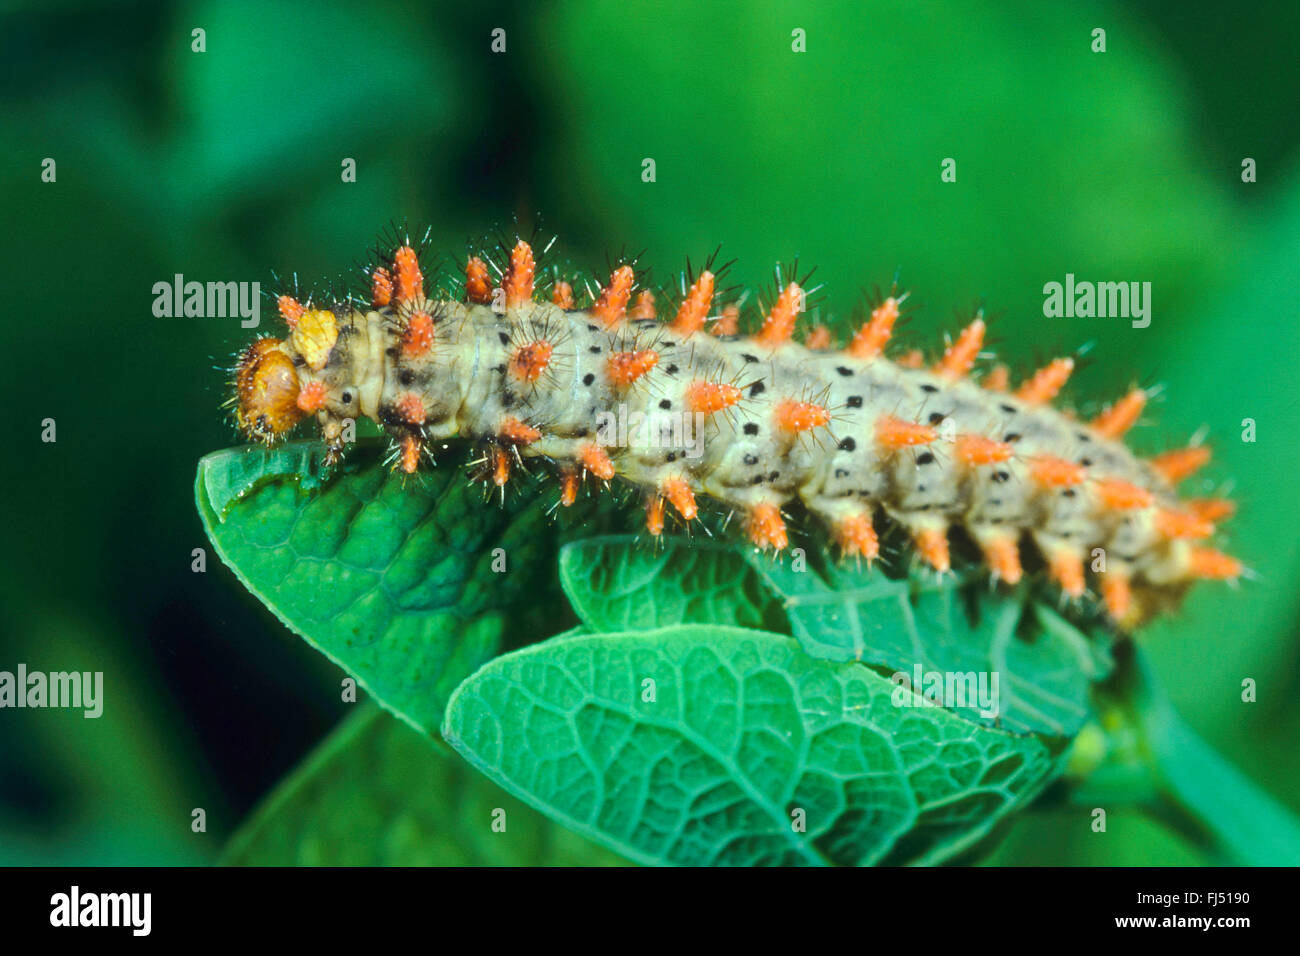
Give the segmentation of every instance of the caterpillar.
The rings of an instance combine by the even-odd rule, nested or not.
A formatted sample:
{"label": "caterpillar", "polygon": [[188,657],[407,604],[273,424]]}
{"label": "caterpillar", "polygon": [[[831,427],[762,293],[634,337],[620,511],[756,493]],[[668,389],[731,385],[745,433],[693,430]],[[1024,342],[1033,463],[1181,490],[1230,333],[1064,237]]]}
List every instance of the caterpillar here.
{"label": "caterpillar", "polygon": [[[905,297],[894,292],[877,302],[846,346],[836,349],[824,325],[795,342],[796,322],[807,303],[800,280],[780,281],[756,333],[740,335],[736,302],[725,303],[715,263],[682,273],[666,315],[631,263],[621,263],[580,308],[570,281],[545,275],[528,240],[467,257],[462,273],[433,295],[426,292],[420,251],[408,240],[379,251],[365,271],[367,293],[334,298],[322,306],[284,293],[276,302],[289,334],[255,340],[238,358],[232,382],[236,424],[252,442],[273,442],[313,415],[335,463],[346,447],[349,419],[370,418],[394,441],[393,468],[411,475],[430,459],[434,443],[456,435],[482,445],[481,474],[502,491],[525,459],[542,459],[556,467],[560,505],[572,505],[584,481],[629,483],[644,494],[646,531],[658,538],[668,516],[688,525],[699,518],[702,497],[743,516],[744,532],[757,549],[788,549],[787,508],[796,501],[824,525],[842,558],[871,562],[880,556],[883,524],[903,529],[919,560],[941,574],[952,569],[950,534],[965,535],[1000,586],[1015,586],[1025,574],[1022,557],[1029,549],[1067,600],[1083,598],[1092,574],[1102,607],[1116,626],[1129,629],[1178,599],[1195,579],[1237,580],[1242,563],[1206,544],[1234,505],[1222,498],[1179,499],[1175,486],[1209,461],[1209,450],[1199,442],[1143,461],[1121,442],[1142,413],[1149,391],[1136,387],[1085,423],[1051,404],[1074,369],[1071,357],[1054,360],[1013,388],[1004,365],[973,378],[987,326],[979,313],[929,365],[916,350],[890,360],[885,352]],[[610,442],[609,421],[656,418],[688,432],[700,425],[694,454],[671,442]]]}

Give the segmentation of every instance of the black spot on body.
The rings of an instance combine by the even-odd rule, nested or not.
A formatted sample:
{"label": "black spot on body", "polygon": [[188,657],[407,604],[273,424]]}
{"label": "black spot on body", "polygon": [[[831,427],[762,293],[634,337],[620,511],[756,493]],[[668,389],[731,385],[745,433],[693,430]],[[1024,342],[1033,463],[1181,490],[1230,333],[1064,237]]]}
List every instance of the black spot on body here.
{"label": "black spot on body", "polygon": [[679,370],[677,364],[670,364],[665,368],[665,372],[670,375],[676,374]]}
{"label": "black spot on body", "polygon": [[750,388],[750,396],[753,397],[761,393],[765,390],[765,386],[763,382],[755,382]]}
{"label": "black spot on body", "polygon": [[1015,443],[1020,441],[1023,436],[1019,433],[1014,432],[1006,434],[1005,439],[1006,443]]}
{"label": "black spot on body", "polygon": [[399,382],[404,385],[410,385],[414,380],[415,376],[413,371],[407,367],[399,371],[398,376]]}
{"label": "black spot on body", "polygon": [[836,371],[840,376],[849,377],[853,375],[853,370],[847,367],[841,366],[836,367]]}
{"label": "black spot on body", "polygon": [[600,354],[602,350],[600,346],[589,346],[589,352],[593,354]]}
{"label": "black spot on body", "polygon": [[744,433],[748,435],[757,435],[759,431],[759,427],[756,423],[751,422],[744,424],[743,429]]}
{"label": "black spot on body", "polygon": [[743,455],[743,461],[745,465],[750,466],[756,465],[758,462],[757,456],[750,454]]}
{"label": "black spot on body", "polygon": [[582,380],[584,385],[589,386],[593,384],[595,377],[593,373],[587,373]]}
{"label": "black spot on body", "polygon": [[928,465],[934,463],[936,459],[933,453],[926,451],[917,456],[916,463],[922,466]]}
{"label": "black spot on body", "polygon": [[854,438],[850,437],[846,437],[839,442],[838,447],[841,450],[851,452],[856,449],[856,442]]}
{"label": "black spot on body", "polygon": [[933,394],[939,392],[939,387],[929,383],[921,384],[922,391]]}
{"label": "black spot on body", "polygon": [[861,408],[863,404],[863,397],[859,395],[853,395],[848,397],[847,402],[848,407],[855,408]]}
{"label": "black spot on body", "polygon": [[751,354],[746,353],[742,353],[742,357],[746,363],[756,363],[759,361],[758,357]]}
{"label": "black spot on body", "polygon": [[1019,411],[1015,407],[1005,403],[1001,403],[1003,404],[999,404],[999,408],[1003,411],[1008,414],[1015,414]]}
{"label": "black spot on body", "polygon": [[509,345],[511,342],[509,335],[503,331],[499,331],[498,334],[499,339],[502,345]]}
{"label": "black spot on body", "polygon": [[670,410],[672,406],[671,400],[667,399],[664,399],[659,402],[659,408],[665,410]]}
{"label": "black spot on body", "polygon": [[936,425],[942,422],[947,417],[944,413],[934,412],[929,415],[929,423],[932,425]]}

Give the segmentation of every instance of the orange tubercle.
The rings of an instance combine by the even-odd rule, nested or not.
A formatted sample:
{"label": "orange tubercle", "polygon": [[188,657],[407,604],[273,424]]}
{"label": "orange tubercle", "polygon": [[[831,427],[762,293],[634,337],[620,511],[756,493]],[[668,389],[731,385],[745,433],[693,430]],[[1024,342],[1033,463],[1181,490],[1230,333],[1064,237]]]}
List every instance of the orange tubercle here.
{"label": "orange tubercle", "polygon": [[574,308],[574,299],[572,287],[569,282],[562,280],[557,280],[553,287],[551,300],[553,304],[562,309],[571,310]]}
{"label": "orange tubercle", "polygon": [[511,467],[509,454],[503,447],[496,446],[491,449],[492,465],[492,479],[495,486],[502,487],[508,483]]}
{"label": "orange tubercle", "polygon": [[1016,538],[1009,535],[999,535],[986,540],[982,549],[986,560],[996,577],[1009,585],[1015,585],[1023,578],[1023,572]]}
{"label": "orange tubercle", "polygon": [[601,446],[593,444],[589,444],[584,447],[579,456],[579,462],[583,468],[595,475],[599,479],[607,481],[613,478],[615,474],[615,468],[609,456]]}
{"label": "orange tubercle", "polygon": [[655,319],[657,316],[654,293],[650,290],[646,289],[640,292],[630,313],[631,317],[635,319]]}
{"label": "orange tubercle", "polygon": [[779,403],[775,410],[775,422],[778,429],[792,433],[807,431],[827,425],[830,419],[829,412],[823,407],[815,403],[786,400]]}
{"label": "orange tubercle", "polygon": [[1157,511],[1154,518],[1155,528],[1160,535],[1169,539],[1205,539],[1213,534],[1214,528],[1212,524],[1191,513],[1162,508]]}
{"label": "orange tubercle", "polygon": [[1103,411],[1090,423],[1092,428],[1104,437],[1115,439],[1122,437],[1138,421],[1147,399],[1145,391],[1141,389],[1134,389],[1117,402]]}
{"label": "orange tubercle", "polygon": [[870,320],[863,325],[856,334],[846,350],[851,357],[867,360],[872,359],[880,355],[892,334],[893,328],[899,314],[898,301],[891,297],[873,310]]}
{"label": "orange tubercle", "polygon": [[371,303],[374,308],[383,308],[390,304],[393,293],[393,283],[392,278],[388,270],[381,266],[376,266],[371,273]]}
{"label": "orange tubercle", "polygon": [[798,284],[791,282],[780,294],[755,338],[756,343],[768,348],[775,348],[791,339],[799,312],[802,306],[803,293]]}
{"label": "orange tubercle", "polygon": [[1115,510],[1131,510],[1149,507],[1154,501],[1154,496],[1147,490],[1132,483],[1117,479],[1106,479],[1095,482],[1094,489],[1098,500],[1104,507]]}
{"label": "orange tubercle", "polygon": [[625,387],[633,383],[655,367],[659,358],[658,353],[653,350],[617,352],[611,354],[607,362],[607,373],[612,384],[619,387]]}
{"label": "orange tubercle", "polygon": [[846,558],[855,557],[865,558],[869,564],[879,556],[879,543],[870,514],[859,514],[845,517],[836,524],[834,530],[835,538],[842,556]]}
{"label": "orange tubercle", "polygon": [[1073,358],[1057,358],[1038,371],[1015,392],[1016,396],[1027,402],[1037,404],[1049,402],[1056,396],[1068,380],[1074,368]]}
{"label": "orange tubercle", "polygon": [[1211,450],[1205,446],[1193,446],[1163,453],[1151,459],[1149,463],[1153,469],[1172,485],[1180,482],[1197,471],[1211,460]]}
{"label": "orange tubercle", "polygon": [[924,356],[920,349],[912,349],[902,355],[897,359],[896,363],[899,367],[911,369],[919,369],[923,367],[924,363]]}
{"label": "orange tubercle", "polygon": [[574,469],[564,468],[559,472],[560,494],[560,504],[564,507],[570,507],[575,503],[580,481],[579,475]]}
{"label": "orange tubercle", "polygon": [[423,425],[426,419],[426,411],[423,401],[417,394],[408,392],[400,397],[395,404],[395,409],[402,420],[411,425]]}
{"label": "orange tubercle", "polygon": [[1206,548],[1191,548],[1188,554],[1188,565],[1190,574],[1197,578],[1221,580],[1235,580],[1241,576],[1244,570],[1240,561],[1214,549]]}
{"label": "orange tubercle", "polygon": [[787,547],[788,541],[786,525],[776,504],[762,503],[753,506],[749,509],[746,526],[748,535],[752,543],[761,550],[772,549],[780,551]]}
{"label": "orange tubercle", "polygon": [[686,389],[685,400],[690,411],[711,414],[735,405],[741,400],[742,394],[739,388],[726,384],[701,381],[692,382]]}
{"label": "orange tubercle", "polygon": [[399,467],[406,474],[413,474],[417,471],[422,448],[421,440],[415,436],[409,435],[402,438],[400,446]]}
{"label": "orange tubercle", "polygon": [[1129,576],[1121,571],[1112,569],[1100,575],[1100,591],[1108,613],[1114,621],[1123,622],[1128,617],[1132,607],[1132,590]]}
{"label": "orange tubercle", "polygon": [[536,266],[531,245],[520,239],[510,254],[510,262],[503,278],[502,287],[504,291],[506,309],[516,308],[532,301]]}
{"label": "orange tubercle", "polygon": [[305,311],[305,307],[292,297],[287,295],[280,295],[277,300],[279,313],[290,329],[296,328],[299,320]]}
{"label": "orange tubercle", "polygon": [[1062,589],[1065,594],[1072,599],[1080,598],[1085,591],[1083,559],[1077,553],[1064,549],[1057,549],[1049,558],[1049,575]]}
{"label": "orange tubercle", "polygon": [[426,354],[432,346],[435,338],[435,327],[432,318],[427,312],[417,311],[409,317],[406,328],[403,334],[401,346],[402,355],[407,358],[414,358]]}
{"label": "orange tubercle", "polygon": [[960,334],[957,340],[945,350],[944,356],[934,367],[934,373],[950,380],[956,380],[967,374],[973,365],[983,344],[986,328],[984,321],[980,318],[976,318]]}
{"label": "orange tubercle", "polygon": [[967,466],[977,466],[1003,462],[1011,458],[1015,449],[1009,444],[978,435],[970,434],[961,434],[956,439],[956,458]]}
{"label": "orange tubercle", "polygon": [[805,339],[804,343],[805,347],[811,350],[821,350],[828,349],[833,345],[831,333],[828,327],[824,325],[816,325],[809,333]]}
{"label": "orange tubercle", "polygon": [[689,521],[694,519],[698,513],[698,509],[694,494],[689,484],[681,478],[670,478],[663,481],[660,486],[660,493],[672,504],[674,508],[683,519]]}
{"label": "orange tubercle", "polygon": [[297,406],[304,412],[311,414],[317,412],[325,406],[328,400],[328,391],[324,383],[317,381],[312,381],[301,389],[296,400]]}
{"label": "orange tubercle", "polygon": [[500,439],[516,444],[529,444],[539,439],[542,434],[540,430],[523,422],[516,417],[510,416],[503,419],[498,428],[497,434]]}
{"label": "orange tubercle", "polygon": [[488,268],[485,262],[480,257],[473,257],[468,260],[466,267],[466,298],[468,302],[476,304],[490,304],[493,296],[493,288]]}
{"label": "orange tubercle", "polygon": [[998,364],[988,371],[980,383],[982,387],[988,390],[999,392],[1005,392],[1009,386],[1009,371],[1006,365]]}
{"label": "orange tubercle", "polygon": [[607,327],[614,327],[623,320],[634,282],[635,274],[631,266],[625,264],[614,270],[610,277],[609,282],[602,290],[600,297],[591,310],[592,318],[601,322]]}
{"label": "orange tubercle", "polygon": [[1082,483],[1087,478],[1087,470],[1082,466],[1062,458],[1044,455],[1034,458],[1030,467],[1031,476],[1043,487],[1071,487]]}
{"label": "orange tubercle", "polygon": [[393,297],[396,304],[408,303],[423,296],[423,277],[415,251],[410,245],[403,245],[394,254],[394,275],[395,285]]}
{"label": "orange tubercle", "polygon": [[738,334],[740,313],[739,306],[734,303],[729,303],[724,306],[721,314],[714,323],[710,333],[716,336],[729,336]]}
{"label": "orange tubercle", "polygon": [[891,415],[882,415],[875,422],[875,435],[877,443],[888,449],[898,449],[911,446],[928,444],[936,440],[937,432],[933,427],[919,423],[910,422]]}
{"label": "orange tubercle", "polygon": [[948,538],[945,530],[933,527],[919,529],[914,536],[915,543],[918,554],[936,571],[944,573],[950,570],[951,563]]}
{"label": "orange tubercle", "polygon": [[710,271],[704,270],[697,278],[691,286],[686,298],[682,301],[673,320],[669,325],[669,329],[674,333],[683,337],[688,337],[701,329],[707,317],[714,293],[715,277]]}
{"label": "orange tubercle", "polygon": [[517,380],[528,382],[536,382],[542,375],[550,363],[554,350],[552,344],[545,340],[539,340],[516,348],[508,363],[508,373]]}
{"label": "orange tubercle", "polygon": [[1230,500],[1221,498],[1202,498],[1187,500],[1184,504],[1189,511],[1206,522],[1215,523],[1232,516],[1236,510],[1236,504]]}
{"label": "orange tubercle", "polygon": [[649,534],[656,537],[662,534],[664,526],[664,500],[661,496],[653,494],[647,498],[646,507],[646,527]]}

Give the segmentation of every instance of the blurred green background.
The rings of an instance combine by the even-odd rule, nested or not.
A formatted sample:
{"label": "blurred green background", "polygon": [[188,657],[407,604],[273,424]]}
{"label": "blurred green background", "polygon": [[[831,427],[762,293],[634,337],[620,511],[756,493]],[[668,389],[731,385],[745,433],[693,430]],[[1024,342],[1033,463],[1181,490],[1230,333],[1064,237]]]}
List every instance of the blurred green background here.
{"label": "blurred green background", "polygon": [[[98,721],[67,711],[0,711],[0,864],[207,862],[259,798],[344,716],[335,668],[278,624],[210,553],[207,573],[191,573],[191,549],[206,546],[190,491],[198,456],[235,441],[220,407],[230,354],[249,338],[236,319],[155,319],[152,284],[172,278],[272,282],[272,272],[312,280],[347,274],[390,220],[431,225],[434,248],[463,255],[467,237],[539,221],[577,267],[598,272],[619,249],[641,250],[660,281],[721,243],[741,282],[761,286],[777,259],[818,266],[821,317],[846,318],[863,290],[900,275],[919,307],[899,338],[932,349],[981,296],[994,314],[993,347],[1015,369],[1096,342],[1068,395],[1085,412],[1135,382],[1168,386],[1132,441],[1145,452],[1176,446],[1205,424],[1218,455],[1196,492],[1229,491],[1242,505],[1228,545],[1260,575],[1240,588],[1198,587],[1180,614],[1141,635],[1186,719],[1244,772],[1292,808],[1300,808],[1296,505],[1300,403],[1292,381],[1300,340],[1294,282],[1300,271],[1299,6],[1141,0],[1133,3],[626,3],[579,0],[552,3],[26,2],[5,4],[0,165],[3,261],[9,280],[5,520],[0,525],[0,668],[104,670],[107,708]],[[1175,834],[1131,811],[1116,810],[1103,837],[1078,814],[1040,813],[1019,820],[993,859],[1008,863],[1180,863],[1200,860]],[[1082,279],[1151,281],[1154,321],[1141,331],[1117,319],[1044,319],[1041,286],[1070,272]],[[208,833],[190,832],[192,807],[206,808]],[[1258,681],[1258,703],[1241,703],[1242,679]],[[57,444],[40,442],[44,418],[57,419]],[[1241,182],[1242,158],[1257,161],[1258,182]],[[57,160],[57,183],[41,182],[43,158]],[[357,182],[340,181],[343,158],[357,160]],[[1242,419],[1257,420],[1258,441],[1242,443]],[[945,157],[957,160],[957,182],[940,182]],[[490,32],[505,29],[507,51],[491,53]],[[206,53],[191,52],[193,28],[206,30]],[[1091,52],[1095,27],[1106,29],[1106,53]],[[807,52],[791,51],[793,29],[806,30]],[[657,182],[641,181],[644,158],[656,160]]]}

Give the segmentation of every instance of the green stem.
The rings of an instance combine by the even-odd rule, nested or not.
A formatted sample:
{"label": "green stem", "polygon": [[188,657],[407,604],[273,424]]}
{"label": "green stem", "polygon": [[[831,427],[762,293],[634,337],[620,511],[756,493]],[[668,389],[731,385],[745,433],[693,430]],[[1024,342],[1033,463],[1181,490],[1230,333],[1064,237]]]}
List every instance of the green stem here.
{"label": "green stem", "polygon": [[1215,849],[1231,863],[1256,866],[1300,864],[1300,823],[1285,807],[1253,784],[1203,740],[1176,712],[1144,654],[1137,650],[1132,701],[1134,715],[1163,795],[1177,808],[1198,824],[1211,838]]}

